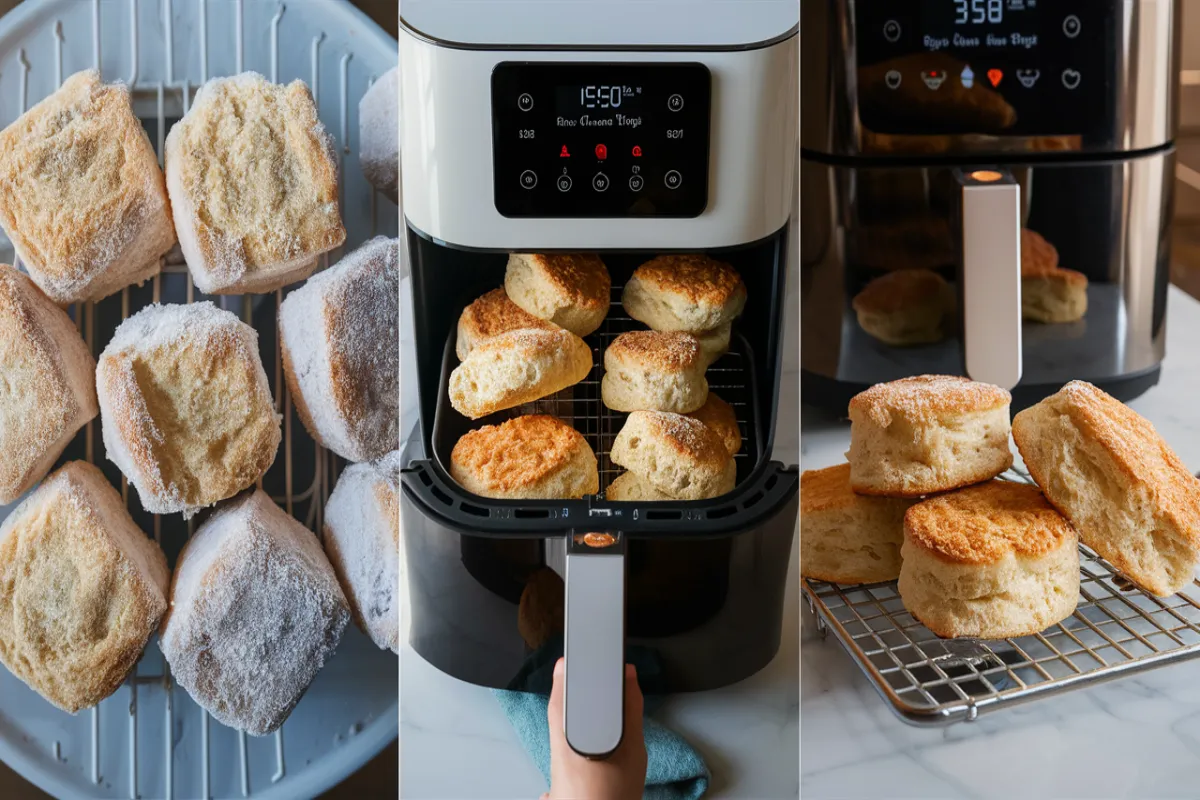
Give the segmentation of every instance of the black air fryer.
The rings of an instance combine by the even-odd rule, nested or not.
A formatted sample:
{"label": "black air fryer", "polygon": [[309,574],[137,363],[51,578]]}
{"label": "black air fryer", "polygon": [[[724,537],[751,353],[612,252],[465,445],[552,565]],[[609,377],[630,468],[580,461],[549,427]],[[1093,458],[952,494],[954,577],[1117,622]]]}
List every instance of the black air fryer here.
{"label": "black air fryer", "polygon": [[[1180,2],[1170,0],[802,0],[803,32],[801,196],[802,400],[844,413],[849,398],[872,384],[924,373],[963,375],[1013,389],[1014,411],[1036,402],[1075,378],[1089,381],[1125,401],[1156,384],[1164,353],[1177,120]],[[856,308],[856,300],[873,281],[920,270],[937,274],[948,287],[940,335],[916,307],[884,333]],[[1086,309],[1051,313],[1038,306],[1037,281],[1021,274],[1033,268],[1066,269],[1087,280]],[[897,315],[906,299],[896,294],[890,310]]]}
{"label": "black air fryer", "polygon": [[[498,1],[479,11],[497,19],[464,26],[438,2],[406,1],[402,10],[400,44],[403,200],[412,288],[420,421],[403,455],[401,519],[407,565],[411,647],[430,663],[458,679],[489,687],[530,688],[529,677],[566,652],[565,730],[573,749],[600,758],[620,743],[624,662],[636,663],[644,691],[704,691],[742,680],[769,664],[778,649],[789,560],[798,522],[798,467],[771,460],[780,380],[788,262],[798,146],[797,9],[793,0],[756,3],[754,10],[719,0],[705,6],[719,9],[682,20],[671,5],[647,2],[637,25],[587,24],[612,15],[603,2],[546,4],[536,26],[515,25],[520,10]],[[704,253],[735,266],[749,290],[745,313],[734,323],[730,350],[707,370],[710,389],[735,408],[743,436],[734,491],[712,500],[682,502],[610,502],[603,491],[621,472],[608,453],[627,415],[604,408],[600,398],[603,351],[619,333],[645,327],[625,316],[620,290],[637,266],[660,254]],[[587,339],[595,359],[587,380],[534,404],[471,421],[450,407],[446,384],[455,366],[456,324],[465,305],[502,284],[510,252],[592,251],[600,253],[613,279],[612,309],[602,327]],[[498,501],[468,493],[449,476],[450,451],[466,432],[522,413],[547,413],[567,421],[586,437],[598,457],[601,493],[578,500]],[[479,30],[495,31],[496,42],[470,39]]]}

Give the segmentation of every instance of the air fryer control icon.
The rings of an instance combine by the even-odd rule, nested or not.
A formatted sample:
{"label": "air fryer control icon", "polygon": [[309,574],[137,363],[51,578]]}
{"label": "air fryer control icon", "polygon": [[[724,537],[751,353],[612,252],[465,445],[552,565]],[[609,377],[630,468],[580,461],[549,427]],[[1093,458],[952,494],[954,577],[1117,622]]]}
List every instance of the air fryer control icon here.
{"label": "air fryer control icon", "polygon": [[945,71],[939,70],[921,71],[922,78],[927,87],[932,90],[936,90],[940,88],[946,77]]}
{"label": "air fryer control icon", "polygon": [[1076,70],[1067,68],[1063,70],[1062,77],[1062,84],[1069,90],[1075,90],[1079,85],[1082,77],[1080,72]]}
{"label": "air fryer control icon", "polygon": [[1036,83],[1040,76],[1040,70],[1034,69],[1020,69],[1015,72],[1018,81],[1026,88],[1032,88]]}
{"label": "air fryer control icon", "polygon": [[899,40],[902,32],[901,25],[894,19],[886,22],[883,28],[883,34],[886,40],[893,43]]}
{"label": "air fryer control icon", "polygon": [[902,75],[898,70],[892,69],[885,74],[885,83],[889,89],[895,90],[900,86],[902,79]]}
{"label": "air fryer control icon", "polygon": [[973,87],[974,83],[974,79],[975,75],[968,64],[963,70],[961,74],[961,80],[963,87],[969,89]]}

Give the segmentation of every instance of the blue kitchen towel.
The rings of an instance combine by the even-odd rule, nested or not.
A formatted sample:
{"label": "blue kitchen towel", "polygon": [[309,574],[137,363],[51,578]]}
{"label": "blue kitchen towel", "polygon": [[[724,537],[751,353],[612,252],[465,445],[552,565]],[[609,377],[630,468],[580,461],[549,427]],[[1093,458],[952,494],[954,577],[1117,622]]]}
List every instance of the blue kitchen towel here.
{"label": "blue kitchen towel", "polygon": [[[686,740],[647,715],[642,722],[648,760],[644,800],[696,800],[704,795],[708,787],[710,774],[702,757]],[[561,643],[555,652],[554,646],[542,648],[510,686],[521,685],[541,691],[494,690],[495,695],[526,751],[535,763],[548,783],[550,774],[550,753],[547,711],[553,667],[561,650]],[[639,686],[646,692],[646,687],[655,685],[659,678],[650,659],[630,653],[628,660],[639,668]],[[647,709],[658,707],[660,699],[647,694],[644,701]]]}

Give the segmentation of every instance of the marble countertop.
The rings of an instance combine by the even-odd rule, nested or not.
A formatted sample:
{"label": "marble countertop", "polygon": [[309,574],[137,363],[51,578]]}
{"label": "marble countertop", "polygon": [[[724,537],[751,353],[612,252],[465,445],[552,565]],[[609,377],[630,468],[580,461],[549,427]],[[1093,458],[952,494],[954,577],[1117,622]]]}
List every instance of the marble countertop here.
{"label": "marble countertop", "polygon": [[[805,800],[899,798],[1048,798],[1195,798],[1200,794],[1200,662],[1185,663],[982,716],[977,721],[932,729],[915,728],[901,722],[832,637],[821,641],[805,609],[801,635],[801,792]],[[1200,411],[1195,407],[1200,385],[1200,303],[1172,287],[1167,318],[1167,355],[1160,384],[1129,405],[1150,420],[1192,471],[1200,469]],[[848,446],[848,424],[811,414],[806,409],[802,421],[802,457],[805,470],[840,463]]]}
{"label": "marble countertop", "polygon": [[[489,690],[448,677],[427,663],[405,643],[401,652],[401,797],[423,800],[502,800],[537,797],[547,788],[538,770],[528,758]],[[799,621],[798,547],[792,549],[781,646],[774,660],[763,670],[747,680],[721,690],[670,696],[656,717],[687,738],[703,755],[713,775],[708,798],[796,798],[799,790],[798,749],[799,745],[797,672]],[[796,315],[788,314],[774,459],[789,465],[799,463],[798,422],[798,336]],[[412,330],[402,313],[402,425],[406,433],[417,419]],[[787,309],[798,309],[798,282],[790,279]],[[409,281],[401,275],[401,308],[411,308]],[[402,640],[407,642],[407,622],[402,615]]]}

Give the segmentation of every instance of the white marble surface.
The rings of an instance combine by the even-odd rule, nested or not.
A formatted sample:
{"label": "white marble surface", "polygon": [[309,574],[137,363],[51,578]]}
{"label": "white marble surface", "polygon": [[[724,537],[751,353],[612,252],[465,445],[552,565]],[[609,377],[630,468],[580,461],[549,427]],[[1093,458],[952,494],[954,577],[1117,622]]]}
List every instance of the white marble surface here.
{"label": "white marble surface", "polygon": [[[488,689],[461,682],[436,670],[405,644],[401,653],[401,797],[422,800],[502,800],[537,797],[547,789],[539,772],[527,756]],[[683,735],[703,754],[713,775],[708,798],[795,798],[798,794],[798,715],[799,691],[797,676],[799,616],[798,549],[793,546],[780,651],[768,667],[746,681],[721,690],[671,696],[656,717]],[[790,465],[799,462],[798,339],[796,314],[789,312],[774,459]],[[417,418],[411,323],[402,319],[402,427],[408,432]],[[790,279],[788,309],[798,309],[798,283]],[[401,309],[411,309],[408,278],[401,285]],[[402,630],[408,630],[402,613]]]}
{"label": "white marble surface", "polygon": [[[805,609],[801,638],[801,792],[804,799],[949,798],[1200,798],[1200,662],[1185,663],[980,717],[977,721],[936,729],[917,729],[900,722],[832,637],[820,641]],[[1172,287],[1169,302],[1166,359],[1160,384],[1129,405],[1149,419],[1193,471],[1200,468],[1200,304]],[[848,443],[848,425],[804,416],[802,454],[804,469],[820,468],[840,462]]]}

